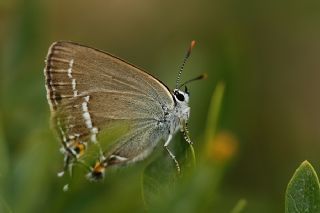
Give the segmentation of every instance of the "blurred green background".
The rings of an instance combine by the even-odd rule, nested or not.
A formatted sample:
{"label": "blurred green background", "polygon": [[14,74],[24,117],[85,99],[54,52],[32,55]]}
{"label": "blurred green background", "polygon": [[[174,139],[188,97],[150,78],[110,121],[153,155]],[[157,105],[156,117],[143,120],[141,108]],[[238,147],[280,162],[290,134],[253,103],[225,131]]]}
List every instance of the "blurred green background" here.
{"label": "blurred green background", "polygon": [[[145,211],[192,212],[230,212],[241,198],[247,200],[243,212],[284,212],[284,194],[286,186],[296,167],[305,159],[309,160],[319,172],[320,129],[320,59],[320,1],[315,0],[297,1],[241,1],[231,0],[167,1],[133,0],[86,1],[0,0],[0,212],[141,212]],[[191,39],[198,41],[181,77],[185,80],[206,72],[209,76],[207,80],[191,84],[191,117],[189,123],[190,132],[193,139],[198,160],[197,169],[192,169],[184,178],[160,184],[168,185],[173,183],[177,186],[174,192],[159,193],[158,201],[150,207],[144,203],[146,186],[140,178],[149,170],[151,177],[157,176],[157,172],[152,171],[153,160],[111,173],[103,183],[90,183],[81,176],[75,178],[74,188],[65,194],[61,189],[65,180],[58,179],[55,174],[62,167],[62,157],[59,151],[59,142],[49,124],[49,109],[46,98],[43,73],[44,61],[49,45],[56,40],[70,40],[104,50],[146,69],[173,89],[177,72]],[[220,111],[218,104],[210,105],[211,96],[220,82],[224,82],[224,94]],[[160,152],[161,164],[153,167],[162,171],[171,166],[164,152]],[[219,117],[211,118],[209,110],[218,110]],[[206,122],[211,119],[218,123],[213,129]],[[204,137],[210,131],[216,132],[212,140]],[[174,146],[184,145],[177,135]]]}

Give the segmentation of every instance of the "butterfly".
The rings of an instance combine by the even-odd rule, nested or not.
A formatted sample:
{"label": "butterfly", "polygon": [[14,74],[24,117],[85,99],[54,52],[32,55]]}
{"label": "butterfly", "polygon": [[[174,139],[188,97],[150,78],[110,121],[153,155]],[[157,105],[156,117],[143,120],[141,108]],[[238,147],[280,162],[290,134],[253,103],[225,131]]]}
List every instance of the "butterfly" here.
{"label": "butterfly", "polygon": [[[64,156],[64,170],[57,175],[62,176],[67,170],[72,171],[73,166],[76,162],[85,165],[89,170],[87,177],[94,181],[102,179],[107,168],[130,164],[144,159],[149,156],[160,141],[165,140],[164,147],[175,163],[179,173],[180,167],[178,162],[168,146],[174,135],[179,129],[188,143],[192,145],[187,126],[190,114],[189,99],[189,92],[185,84],[193,80],[204,79],[204,74],[179,85],[181,73],[195,43],[192,41],[179,71],[175,87],[172,91],[162,82],[146,72],[108,53],[89,47],[72,42],[64,41],[59,41],[51,44],[45,61],[46,65],[44,71],[47,96],[51,112],[52,123],[57,132],[62,144],[61,151]],[[126,125],[125,131],[116,138],[111,145],[103,147],[103,134],[114,131],[113,127],[118,123]],[[89,166],[84,159],[90,155],[88,153],[95,153],[94,162]],[[185,90],[179,89],[185,85]]]}

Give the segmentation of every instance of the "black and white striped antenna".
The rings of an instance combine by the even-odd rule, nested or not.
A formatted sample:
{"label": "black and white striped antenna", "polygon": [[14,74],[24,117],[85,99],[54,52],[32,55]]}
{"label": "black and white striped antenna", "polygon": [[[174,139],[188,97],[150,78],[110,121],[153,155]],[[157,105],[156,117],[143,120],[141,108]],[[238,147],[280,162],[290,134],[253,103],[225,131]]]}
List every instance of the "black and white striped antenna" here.
{"label": "black and white striped antenna", "polygon": [[194,47],[196,42],[194,41],[196,40],[192,40],[191,42],[188,50],[180,67],[176,81],[176,89],[180,88],[179,87],[180,77],[181,75],[187,60],[189,57],[193,48]]}

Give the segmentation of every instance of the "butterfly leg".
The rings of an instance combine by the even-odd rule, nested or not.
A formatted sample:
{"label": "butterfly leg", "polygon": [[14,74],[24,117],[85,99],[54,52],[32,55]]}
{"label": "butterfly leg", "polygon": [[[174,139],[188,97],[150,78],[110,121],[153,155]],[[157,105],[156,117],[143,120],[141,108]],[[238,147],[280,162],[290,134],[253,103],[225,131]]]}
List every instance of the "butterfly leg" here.
{"label": "butterfly leg", "polygon": [[187,128],[187,123],[185,122],[184,121],[181,128],[181,132],[183,133],[184,138],[189,145],[193,145],[193,143],[190,138],[189,133],[188,126]]}
{"label": "butterfly leg", "polygon": [[181,169],[180,168],[178,161],[177,161],[175,156],[173,154],[169,149],[168,146],[171,141],[172,137],[172,135],[171,133],[168,137],[167,141],[165,142],[164,146],[170,156],[174,162],[175,162],[178,174],[180,174]]}
{"label": "butterfly leg", "polygon": [[194,150],[193,145],[193,143],[190,138],[188,129],[187,124],[185,121],[183,123],[182,121],[181,128],[180,127],[181,131],[183,134],[185,141],[189,144],[192,155],[193,163],[195,167],[196,164],[196,159]]}

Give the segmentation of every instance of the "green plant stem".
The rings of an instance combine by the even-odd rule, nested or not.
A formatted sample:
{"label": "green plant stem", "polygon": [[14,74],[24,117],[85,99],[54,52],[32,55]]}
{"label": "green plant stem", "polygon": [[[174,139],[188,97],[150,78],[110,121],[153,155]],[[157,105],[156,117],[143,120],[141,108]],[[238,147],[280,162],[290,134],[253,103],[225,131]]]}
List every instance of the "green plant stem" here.
{"label": "green plant stem", "polygon": [[196,167],[196,158],[194,149],[192,144],[190,144],[190,149],[192,157],[193,166]]}

